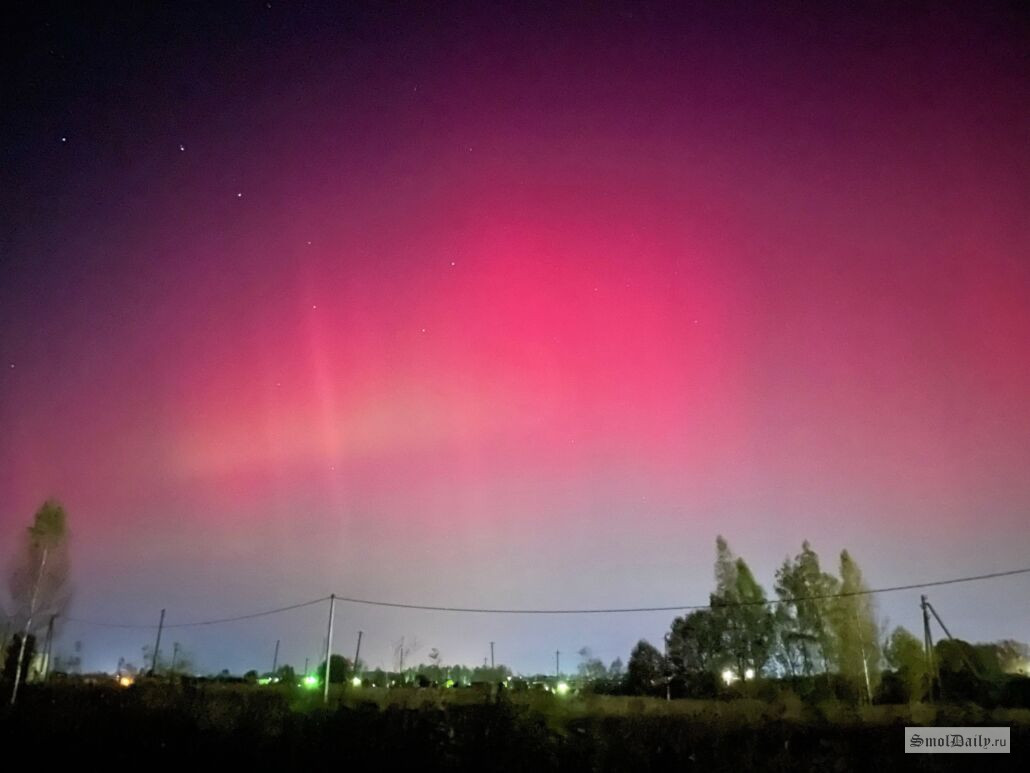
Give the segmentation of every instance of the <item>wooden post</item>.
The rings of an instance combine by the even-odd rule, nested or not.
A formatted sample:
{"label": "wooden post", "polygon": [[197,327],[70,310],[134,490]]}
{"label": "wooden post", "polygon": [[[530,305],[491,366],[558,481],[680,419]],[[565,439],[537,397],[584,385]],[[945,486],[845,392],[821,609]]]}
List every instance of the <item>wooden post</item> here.
{"label": "wooden post", "polygon": [[325,705],[328,703],[331,665],[331,654],[333,633],[335,600],[335,594],[331,594],[330,599],[330,607],[328,627],[328,632],[326,644],[324,681],[323,701]]}

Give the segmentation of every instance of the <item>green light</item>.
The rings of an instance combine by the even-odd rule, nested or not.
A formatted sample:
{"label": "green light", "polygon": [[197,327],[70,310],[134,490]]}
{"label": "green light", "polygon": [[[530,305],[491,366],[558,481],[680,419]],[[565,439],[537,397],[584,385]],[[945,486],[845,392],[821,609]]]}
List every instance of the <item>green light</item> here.
{"label": "green light", "polygon": [[556,693],[563,696],[568,693],[569,687],[567,683],[563,682],[559,682],[556,687]]}
{"label": "green light", "polygon": [[258,679],[258,684],[261,685],[267,685],[271,683],[272,681],[271,677],[265,677]]}
{"label": "green light", "polygon": [[360,687],[362,684],[362,680],[358,677],[356,676],[352,678],[351,683],[353,687]]}
{"label": "green light", "polygon": [[313,689],[317,687],[319,683],[319,681],[317,677],[310,675],[308,675],[303,678],[302,683],[303,686],[309,689]]}
{"label": "green light", "polygon": [[454,683],[455,684],[453,679],[447,679],[445,683],[445,688],[450,688],[454,687]]}

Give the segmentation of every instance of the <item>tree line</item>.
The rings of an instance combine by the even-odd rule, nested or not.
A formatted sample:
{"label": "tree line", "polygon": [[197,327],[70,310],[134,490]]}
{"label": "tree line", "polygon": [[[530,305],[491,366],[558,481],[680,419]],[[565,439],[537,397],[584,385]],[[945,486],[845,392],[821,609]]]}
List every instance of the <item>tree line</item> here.
{"label": "tree line", "polygon": [[[946,684],[969,700],[972,693],[985,694],[987,684],[1004,681],[1004,675],[1025,670],[1030,660],[1028,645],[1012,641],[974,645],[957,640],[941,640],[928,657],[923,641],[900,625],[888,633],[877,617],[874,598],[864,580],[860,567],[847,550],[840,551],[835,573],[826,571],[808,540],[797,555],[785,558],[775,573],[772,597],[768,596],[744,559],[735,555],[722,535],[716,539],[715,584],[707,607],[674,618],[665,636],[663,652],[644,639],[633,648],[623,681],[610,684],[611,689],[640,694],[678,693],[710,698],[730,686],[768,679],[829,687],[834,694],[872,701],[904,702],[929,698]],[[970,683],[977,682],[984,689],[971,689]]]}
{"label": "tree line", "polygon": [[[975,645],[956,640],[943,640],[927,653],[923,641],[901,626],[888,632],[878,619],[874,600],[857,563],[847,550],[840,551],[833,573],[825,569],[807,540],[795,556],[785,558],[775,573],[772,597],[758,581],[745,560],[734,554],[725,538],[719,535],[715,544],[714,582],[708,605],[672,619],[661,650],[642,638],[634,648],[625,667],[619,658],[607,667],[586,648],[579,650],[578,684],[598,692],[710,697],[771,680],[830,687],[835,694],[873,701],[902,702],[936,697],[947,686],[952,695],[988,702],[1010,675],[1030,668],[1030,648],[1014,641]],[[60,504],[50,499],[37,511],[13,566],[9,587],[15,607],[2,629],[3,679],[12,683],[12,702],[26,676],[42,629],[51,621],[43,649],[49,666],[53,618],[68,603],[68,533],[66,512]],[[395,669],[369,671],[334,653],[330,672],[333,683],[359,677],[380,684],[456,685],[509,680],[513,673],[505,666],[489,667],[446,666],[438,650],[430,650],[427,664],[411,664],[410,658],[418,648],[416,641],[401,639],[395,649]],[[170,653],[162,651],[157,659],[147,647],[143,653],[144,669],[154,674],[187,674],[193,671],[193,658],[175,642]],[[1026,692],[1019,705],[1030,705],[1030,688],[1021,682],[1015,689]],[[134,674],[138,669],[122,660],[118,674]],[[295,680],[292,668],[272,676]],[[315,669],[324,676],[325,663]]]}

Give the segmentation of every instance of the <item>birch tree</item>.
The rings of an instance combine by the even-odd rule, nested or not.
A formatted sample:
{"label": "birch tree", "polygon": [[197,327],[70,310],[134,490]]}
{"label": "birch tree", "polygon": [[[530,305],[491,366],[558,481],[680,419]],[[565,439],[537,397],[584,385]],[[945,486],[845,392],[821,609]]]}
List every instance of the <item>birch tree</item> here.
{"label": "birch tree", "polygon": [[24,619],[10,703],[15,704],[20,684],[28,638],[34,631],[59,612],[67,600],[66,589],[68,574],[68,534],[65,509],[56,500],[47,500],[35,513],[33,525],[28,528],[23,550],[16,560],[15,568],[10,579],[10,594],[15,606],[15,615],[18,620]]}

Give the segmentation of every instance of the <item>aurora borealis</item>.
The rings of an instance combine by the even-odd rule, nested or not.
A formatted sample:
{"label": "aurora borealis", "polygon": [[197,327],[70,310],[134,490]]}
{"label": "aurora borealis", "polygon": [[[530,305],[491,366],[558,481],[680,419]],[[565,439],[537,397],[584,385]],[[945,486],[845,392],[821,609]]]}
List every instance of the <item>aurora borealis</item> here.
{"label": "aurora borealis", "polygon": [[[704,603],[710,588],[715,536],[722,533],[771,592],[773,569],[809,538],[828,566],[847,547],[873,587],[1026,566],[1030,548],[1030,169],[1026,13],[1013,4],[834,7],[811,4],[448,4],[438,7],[263,2],[96,10],[34,9],[8,31],[0,253],[0,542],[6,549],[48,495],[63,500],[74,533],[72,617],[150,624],[163,606],[174,621],[242,613],[335,593],[392,601],[475,606],[584,607]],[[389,664],[391,642],[407,634],[452,661],[480,662],[496,640],[499,660],[523,671],[550,669],[554,652],[588,647],[609,662],[644,635],[658,643],[671,614],[574,618],[464,617],[340,605],[338,650],[349,655],[359,628],[371,663]],[[279,637],[285,663],[317,655],[324,614],[310,609],[287,617],[175,634],[206,669],[257,667]],[[1028,638],[1026,579],[933,590],[935,605],[963,639]],[[150,633],[68,624],[60,643],[82,640],[88,667],[111,668],[119,656],[135,659]],[[918,593],[877,599],[890,623],[918,627]]]}

